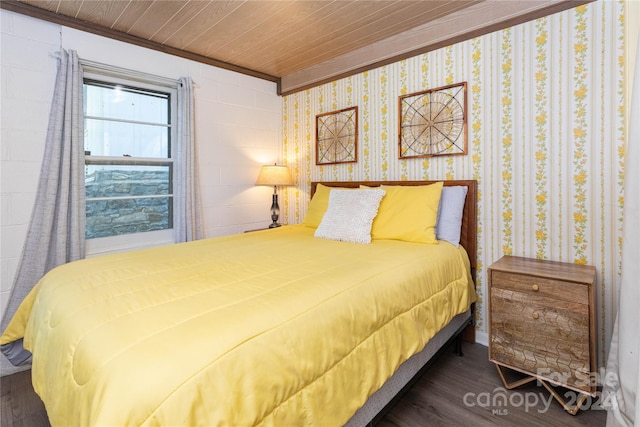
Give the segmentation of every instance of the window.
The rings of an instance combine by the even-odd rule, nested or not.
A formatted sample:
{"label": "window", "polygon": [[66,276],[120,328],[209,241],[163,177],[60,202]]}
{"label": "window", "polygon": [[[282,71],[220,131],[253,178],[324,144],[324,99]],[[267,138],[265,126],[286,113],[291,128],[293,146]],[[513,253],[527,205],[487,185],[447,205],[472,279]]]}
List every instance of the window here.
{"label": "window", "polygon": [[[172,126],[175,109],[175,89],[106,76],[95,75],[85,72],[84,89],[84,125],[86,209],[86,236],[88,240],[130,235],[129,239],[148,240],[154,231],[171,230],[173,226],[173,183]],[[146,233],[144,237],[138,233]]]}

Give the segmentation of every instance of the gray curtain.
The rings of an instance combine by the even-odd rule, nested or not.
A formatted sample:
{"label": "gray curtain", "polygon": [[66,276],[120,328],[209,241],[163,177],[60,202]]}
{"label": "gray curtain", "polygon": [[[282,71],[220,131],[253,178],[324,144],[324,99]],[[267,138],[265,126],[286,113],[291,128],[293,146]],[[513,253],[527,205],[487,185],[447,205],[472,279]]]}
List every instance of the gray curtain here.
{"label": "gray curtain", "polygon": [[[85,199],[84,166],[83,84],[82,69],[76,52],[61,50],[60,55],[44,154],[35,202],[25,242],[14,281],[11,296],[3,316],[1,326],[3,332],[24,298],[45,273],[59,265],[85,257]],[[2,345],[2,351],[15,365],[30,363],[30,353],[22,348],[22,340]],[[1,358],[2,375],[19,370],[12,367],[5,358]]]}
{"label": "gray curtain", "polygon": [[635,66],[631,100],[629,129],[625,152],[623,229],[622,252],[622,271],[618,302],[618,309],[609,351],[601,401],[603,406],[608,411],[606,427],[623,427],[640,426],[640,334],[637,329],[640,324],[640,315],[638,311],[640,304],[640,284],[637,280],[640,276],[640,228],[637,221],[640,216],[640,192],[636,189],[640,178],[640,109],[640,34],[636,51]]}
{"label": "gray curtain", "polygon": [[202,239],[201,213],[195,141],[195,124],[193,86],[191,78],[184,77],[179,80],[178,88],[176,133],[178,141],[175,145],[174,196],[174,239],[176,243]]}

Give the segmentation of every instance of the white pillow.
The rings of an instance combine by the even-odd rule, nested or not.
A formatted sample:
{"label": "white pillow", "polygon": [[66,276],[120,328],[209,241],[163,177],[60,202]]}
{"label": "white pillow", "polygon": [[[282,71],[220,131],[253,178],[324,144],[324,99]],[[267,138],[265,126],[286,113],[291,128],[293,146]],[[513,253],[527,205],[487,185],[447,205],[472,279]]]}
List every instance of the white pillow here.
{"label": "white pillow", "polygon": [[468,189],[466,186],[444,186],[441,194],[436,223],[436,238],[439,240],[444,240],[458,246],[460,240],[463,211],[466,196]]}
{"label": "white pillow", "polygon": [[385,194],[384,190],[377,189],[357,190],[339,190],[335,189],[330,191],[328,207],[315,233],[315,237],[341,241],[367,244],[371,242],[371,229],[374,218],[377,214],[380,203]]}

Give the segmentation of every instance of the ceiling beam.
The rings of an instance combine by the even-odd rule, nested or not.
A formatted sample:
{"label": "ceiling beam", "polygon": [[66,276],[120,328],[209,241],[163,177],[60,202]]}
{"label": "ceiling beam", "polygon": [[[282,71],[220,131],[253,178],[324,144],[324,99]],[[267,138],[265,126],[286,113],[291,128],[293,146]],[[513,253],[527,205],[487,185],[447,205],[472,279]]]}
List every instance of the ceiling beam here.
{"label": "ceiling beam", "polygon": [[408,30],[399,34],[291,74],[281,77],[279,95],[286,95],[402,60],[492,32],[588,3],[594,0],[513,0],[505,1],[487,0],[463,9],[450,16],[446,16]]}

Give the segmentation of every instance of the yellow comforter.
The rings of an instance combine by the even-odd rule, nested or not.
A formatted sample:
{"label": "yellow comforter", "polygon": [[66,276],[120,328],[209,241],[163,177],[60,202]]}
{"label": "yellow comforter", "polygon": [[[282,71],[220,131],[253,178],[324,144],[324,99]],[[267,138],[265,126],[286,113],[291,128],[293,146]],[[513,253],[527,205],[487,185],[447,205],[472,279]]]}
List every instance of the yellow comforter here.
{"label": "yellow comforter", "polygon": [[61,266],[45,276],[27,298],[2,339],[3,343],[24,335],[25,347],[33,353],[33,382],[46,407],[52,424],[60,426],[170,426],[220,425],[341,426],[395,370],[406,359],[423,348],[427,341],[456,314],[466,311],[475,298],[466,252],[444,242],[434,245],[378,240],[368,246],[313,238],[314,230],[297,225],[275,229],[88,259]]}

